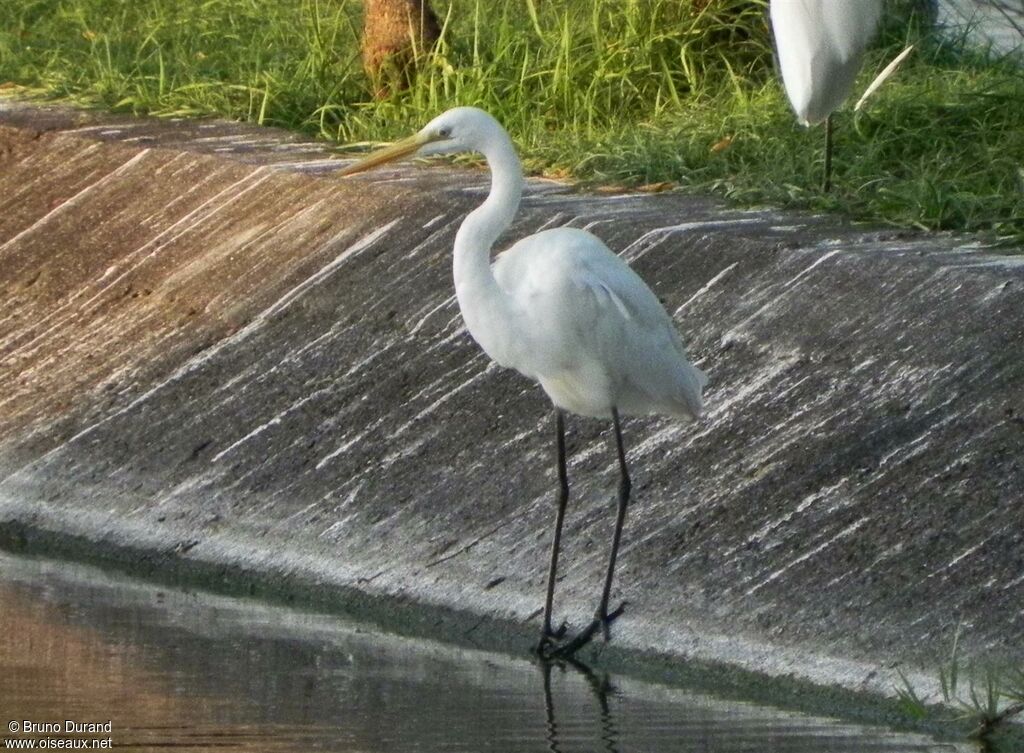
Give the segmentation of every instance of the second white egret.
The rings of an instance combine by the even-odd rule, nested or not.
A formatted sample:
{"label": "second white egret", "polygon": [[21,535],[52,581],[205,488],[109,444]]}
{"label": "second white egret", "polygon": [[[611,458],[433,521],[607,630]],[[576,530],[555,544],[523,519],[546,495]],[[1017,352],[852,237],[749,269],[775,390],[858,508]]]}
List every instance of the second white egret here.
{"label": "second white egret", "polygon": [[[652,291],[628,265],[591,233],[575,228],[553,228],[521,239],[491,263],[491,247],[511,222],[519,206],[523,182],[520,162],[508,134],[492,116],[477,108],[459,107],[441,114],[413,136],[381,150],[342,172],[350,175],[405,156],[474,151],[483,154],[491,170],[491,189],[487,199],[462,222],[454,241],[454,280],[458,303],[469,333],[493,360],[538,382],[554,404],[558,495],[539,650],[543,656],[571,655],[600,629],[608,636],[608,627],[623,609],[609,609],[612,581],[631,488],[620,422],[620,414],[664,414],[688,420],[700,417],[706,376],[690,362],[672,320]],[[565,627],[553,628],[552,609],[563,523],[569,495],[566,461],[564,412],[612,419],[620,480],[616,520],[602,593],[593,621],[575,637],[565,639]]]}
{"label": "second white egret", "polygon": [[882,14],[883,0],[770,0],[770,15],[784,87],[799,122],[808,126],[824,122],[826,137],[824,190],[829,191],[831,184],[832,140],[832,114],[848,97],[862,65],[865,50],[873,37]]}

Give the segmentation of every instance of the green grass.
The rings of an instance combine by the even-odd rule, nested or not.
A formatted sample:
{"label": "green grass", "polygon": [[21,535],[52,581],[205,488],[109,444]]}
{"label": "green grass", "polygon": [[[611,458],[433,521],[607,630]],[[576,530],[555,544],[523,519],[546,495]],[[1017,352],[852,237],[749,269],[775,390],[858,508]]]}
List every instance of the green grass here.
{"label": "green grass", "polygon": [[1009,241],[1024,242],[1024,71],[1008,61],[992,62],[935,38],[911,11],[913,0],[895,0],[891,19],[867,61],[858,91],[911,39],[919,48],[855,118],[848,106],[838,116],[833,194],[819,192],[822,133],[797,127],[773,70],[763,3],[753,0],[715,0],[701,13],[684,0],[433,0],[445,22],[442,44],[426,62],[416,87],[379,102],[373,101],[357,55],[362,5],[352,0],[13,0],[0,4],[0,86],[93,106],[160,115],[216,115],[290,128],[345,143],[388,140],[416,129],[432,115],[460,103],[487,108],[504,122],[520,146],[530,171],[574,178],[585,184],[638,185],[669,182],[691,192],[712,192],[742,203],[838,210],[850,216],[898,226],[982,231]]}
{"label": "green grass", "polygon": [[907,678],[903,676],[903,686],[896,689],[902,710],[910,718],[921,720],[943,720],[968,729],[970,738],[979,741],[981,753],[1018,750],[1022,735],[1020,730],[1011,730],[1010,725],[1024,713],[1024,666],[967,661],[960,656],[960,641],[963,626],[957,625],[949,658],[938,669],[938,677],[941,690],[941,705],[936,698],[930,703],[922,698]]}

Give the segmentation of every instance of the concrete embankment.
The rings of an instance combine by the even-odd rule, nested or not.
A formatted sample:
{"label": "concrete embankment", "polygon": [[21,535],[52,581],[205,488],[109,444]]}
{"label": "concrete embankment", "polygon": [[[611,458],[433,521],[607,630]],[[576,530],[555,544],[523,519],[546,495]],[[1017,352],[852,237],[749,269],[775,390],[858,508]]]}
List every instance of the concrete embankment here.
{"label": "concrete embankment", "polygon": [[[354,609],[396,628],[522,651],[538,629],[554,491],[549,408],[539,388],[490,364],[462,329],[450,278],[450,248],[457,225],[487,187],[483,171],[406,167],[346,181],[331,176],[338,163],[327,151],[272,131],[218,123],[135,121],[0,105],[0,403],[0,536],[6,544],[108,560],[136,570],[195,575]],[[691,426],[660,419],[629,419],[625,428],[635,483],[615,594],[630,603],[601,659],[618,666],[655,659],[666,667],[703,666],[856,690],[891,695],[901,670],[922,683],[961,625],[963,652],[1001,662],[1024,660],[1024,305],[1024,259],[987,255],[951,237],[838,227],[832,218],[729,209],[709,200],[672,195],[588,196],[534,181],[509,239],[555,224],[589,227],[629,260],[672,311],[695,359],[711,378],[706,421]],[[616,468],[605,424],[571,420],[571,499],[557,615],[582,624],[594,609],[613,516]]]}

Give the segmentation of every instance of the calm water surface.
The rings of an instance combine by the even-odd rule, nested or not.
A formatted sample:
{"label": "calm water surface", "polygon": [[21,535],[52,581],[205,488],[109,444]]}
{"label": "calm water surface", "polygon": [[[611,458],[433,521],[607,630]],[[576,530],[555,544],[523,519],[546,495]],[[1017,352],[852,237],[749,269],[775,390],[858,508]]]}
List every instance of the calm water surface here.
{"label": "calm water surface", "polygon": [[608,752],[807,753],[816,752],[882,753],[971,750],[927,739],[709,697],[614,676],[592,675],[570,668],[546,670],[530,661],[380,634],[372,628],[329,617],[118,578],[81,566],[0,555],[0,751],[7,740],[75,737],[64,734],[11,734],[9,721],[111,722],[111,748],[120,751],[339,751],[365,753],[403,753],[407,751]]}

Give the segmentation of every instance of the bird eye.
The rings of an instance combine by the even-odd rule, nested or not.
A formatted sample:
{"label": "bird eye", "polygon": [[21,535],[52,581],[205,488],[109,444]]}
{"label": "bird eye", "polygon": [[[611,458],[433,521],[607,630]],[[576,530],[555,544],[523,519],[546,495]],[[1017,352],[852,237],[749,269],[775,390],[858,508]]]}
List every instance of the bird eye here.
{"label": "bird eye", "polygon": [[438,130],[438,136],[443,139],[447,139],[451,138],[451,129],[447,127],[444,127]]}

